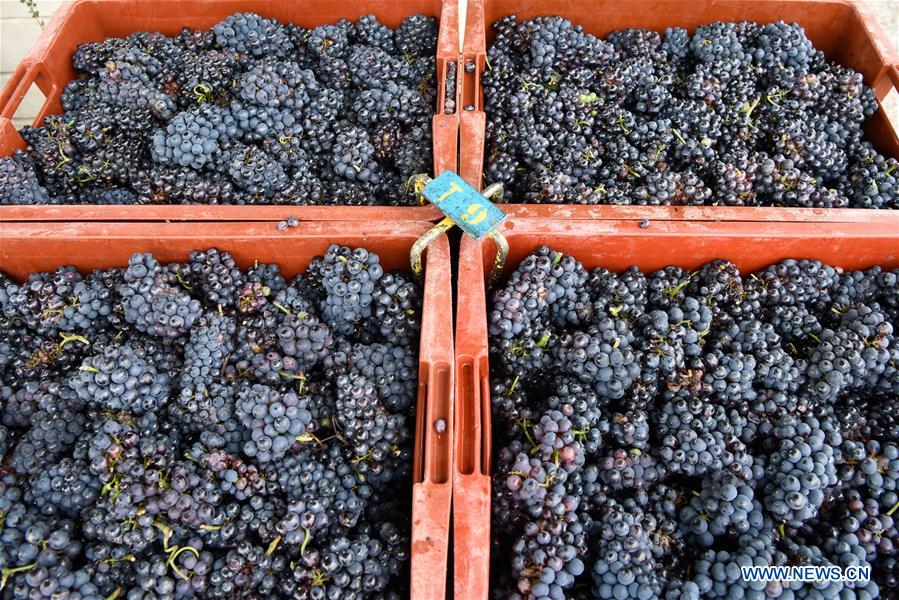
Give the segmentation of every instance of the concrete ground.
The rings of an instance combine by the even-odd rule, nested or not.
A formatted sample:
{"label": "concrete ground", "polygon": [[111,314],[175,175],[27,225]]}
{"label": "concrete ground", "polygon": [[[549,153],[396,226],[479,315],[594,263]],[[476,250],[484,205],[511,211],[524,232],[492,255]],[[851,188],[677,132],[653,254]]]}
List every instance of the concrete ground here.
{"label": "concrete ground", "polygon": [[899,47],[899,0],[866,0],[865,3],[874,13],[881,26],[887,34],[893,40],[894,47]]}
{"label": "concrete ground", "polygon": [[[899,21],[899,0],[865,0],[868,7],[872,10],[879,23],[893,43],[894,54],[899,57]],[[899,93],[895,89],[885,98],[884,108],[895,127],[899,127]]]}
{"label": "concrete ground", "polygon": [[[21,0],[0,0],[0,89],[4,85],[41,32],[41,24],[30,15],[28,10]],[[875,15],[889,38],[893,41],[894,49],[899,48],[899,0],[857,0],[864,1]],[[20,126],[31,122],[44,99],[36,90],[28,95],[15,116],[16,125]],[[63,3],[59,0],[36,0],[35,5],[42,21],[46,22],[55,10]],[[887,100],[887,109],[894,123],[899,124],[899,93],[894,91]],[[464,24],[466,17],[466,0],[460,0],[460,31],[464,31]]]}

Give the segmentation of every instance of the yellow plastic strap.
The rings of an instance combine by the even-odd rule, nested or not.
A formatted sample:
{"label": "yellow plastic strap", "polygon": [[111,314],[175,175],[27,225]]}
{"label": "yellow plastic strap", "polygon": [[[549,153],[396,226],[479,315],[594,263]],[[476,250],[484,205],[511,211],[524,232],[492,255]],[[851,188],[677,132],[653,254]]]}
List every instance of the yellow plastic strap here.
{"label": "yellow plastic strap", "polygon": [[[413,244],[410,253],[410,260],[413,274],[416,280],[420,282],[423,271],[421,256],[427,246],[442,234],[452,228],[455,224],[451,218],[446,217]],[[486,234],[495,242],[497,250],[488,280],[488,288],[492,288],[501,275],[509,252],[508,242],[504,235],[496,228]],[[408,180],[407,185],[412,186],[416,194],[421,196],[421,192],[432,180],[427,174],[420,174],[412,177]],[[501,201],[504,189],[501,183],[493,183],[486,187],[481,193],[486,199]]]}
{"label": "yellow plastic strap", "polygon": [[501,276],[509,251],[509,245],[507,239],[500,231],[495,229],[487,235],[493,240],[496,245],[497,249],[490,275],[488,279],[488,289],[492,289]]}
{"label": "yellow plastic strap", "polygon": [[428,245],[455,225],[450,218],[445,218],[427,232],[414,243],[410,252],[410,259],[413,276],[420,284],[423,271],[421,256]]}

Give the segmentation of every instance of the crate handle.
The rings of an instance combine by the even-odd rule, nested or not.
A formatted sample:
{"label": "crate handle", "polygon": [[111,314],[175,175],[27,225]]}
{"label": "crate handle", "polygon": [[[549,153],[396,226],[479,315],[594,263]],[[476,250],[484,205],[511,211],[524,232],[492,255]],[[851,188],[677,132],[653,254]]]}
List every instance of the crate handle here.
{"label": "crate handle", "polygon": [[489,475],[491,470],[492,441],[491,434],[491,387],[486,356],[482,354],[470,355],[457,360],[456,378],[459,378],[457,389],[455,424],[455,451],[456,457],[454,465],[455,473],[466,476],[474,476]]}
{"label": "crate handle", "polygon": [[[451,444],[453,423],[450,415],[452,399],[452,369],[450,365],[442,362],[430,366],[426,396],[427,410],[425,415],[423,442],[425,452],[423,482],[442,484],[449,482],[451,462],[447,460],[453,450]],[[447,441],[443,444],[437,442],[440,437]],[[447,446],[447,452],[441,451],[443,446]]]}
{"label": "crate handle", "polygon": [[480,55],[464,54],[462,64],[462,71],[459,76],[461,89],[459,94],[460,98],[459,105],[467,113],[483,111],[482,102],[481,84],[482,68],[481,66],[484,62],[484,57]]}
{"label": "crate handle", "polygon": [[32,69],[33,63],[22,63],[18,67],[4,88],[0,97],[0,117],[7,119],[12,120],[27,92],[36,78],[36,69]]}
{"label": "crate handle", "polygon": [[492,430],[492,391],[490,383],[489,367],[482,370],[480,374],[480,380],[476,382],[480,387],[480,394],[479,403],[477,409],[480,413],[481,425],[480,456],[478,457],[480,474],[488,476],[492,473],[492,445],[493,441]]}
{"label": "crate handle", "polygon": [[483,389],[482,379],[486,376],[481,373],[479,356],[457,357],[456,368],[457,383],[455,425],[455,453],[454,468],[457,473],[465,476],[480,474],[482,470],[482,445],[484,441],[483,429],[482,398]]}
{"label": "crate handle", "polygon": [[872,88],[875,92],[877,99],[878,105],[883,112],[889,126],[892,126],[895,132],[899,132],[899,122],[893,122],[898,116],[890,112],[883,111],[888,96],[894,90],[899,96],[899,63],[885,64],[876,79],[874,80]]}
{"label": "crate handle", "polygon": [[444,218],[415,242],[410,251],[410,262],[413,275],[418,283],[422,283],[423,269],[421,257],[426,248],[435,240],[455,225],[452,220],[448,218]]}
{"label": "crate handle", "polygon": [[[453,115],[457,113],[458,109],[458,99],[461,82],[460,81],[461,75],[459,61],[452,59],[444,59],[438,66],[438,94],[436,112],[437,115]],[[447,93],[447,82],[452,69],[451,66],[455,68],[455,76],[454,95],[450,99],[453,104],[450,111],[446,111]]]}
{"label": "crate handle", "polygon": [[881,106],[892,89],[899,91],[899,63],[889,63],[882,65],[871,85],[873,91],[878,102]]}

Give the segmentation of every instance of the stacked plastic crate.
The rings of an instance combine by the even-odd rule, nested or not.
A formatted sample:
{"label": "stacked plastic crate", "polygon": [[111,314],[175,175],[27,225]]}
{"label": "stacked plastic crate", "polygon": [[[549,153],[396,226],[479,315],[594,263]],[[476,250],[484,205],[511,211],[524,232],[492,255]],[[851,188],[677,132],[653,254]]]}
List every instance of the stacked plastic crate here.
{"label": "stacked plastic crate", "polygon": [[[61,265],[73,265],[84,273],[96,268],[126,267],[132,253],[151,252],[161,261],[186,261],[191,251],[213,247],[231,254],[240,269],[259,263],[278,263],[286,276],[302,272],[314,256],[324,254],[329,244],[365,248],[379,255],[384,268],[409,271],[410,249],[439,213],[431,206],[397,206],[386,197],[375,206],[306,206],[274,200],[263,205],[169,205],[163,204],[121,205],[73,204],[0,206],[0,270],[20,283],[32,272],[52,271]],[[432,117],[433,174],[457,169],[458,125],[456,70],[459,58],[458,10],[456,0],[379,0],[350,4],[327,0],[289,1],[201,1],[77,0],[63,5],[48,22],[40,39],[20,64],[0,96],[0,153],[6,157],[26,145],[11,121],[30,87],[37,86],[46,98],[34,126],[41,125],[45,117],[62,113],[61,98],[66,85],[78,77],[71,58],[78,45],[146,31],[175,36],[184,28],[207,29],[236,13],[249,12],[307,29],[373,14],[381,24],[397,29],[405,18],[419,13],[439,20],[439,30],[432,77],[436,99]],[[450,531],[453,412],[453,372],[451,272],[448,240],[442,236],[426,250],[424,258],[422,329],[419,343],[417,399],[411,488],[395,492],[412,498],[409,590],[414,597],[442,598],[445,593]],[[276,226],[290,218],[290,228]],[[23,382],[5,381],[11,387]]]}
{"label": "stacked plastic crate", "polygon": [[[713,196],[696,206],[625,197],[612,201],[574,203],[558,190],[540,189],[537,182],[527,191],[547,203],[535,204],[506,190],[500,203],[510,218],[501,230],[510,244],[503,283],[520,261],[542,246],[571,257],[588,269],[601,267],[618,273],[634,266],[646,274],[671,265],[691,270],[717,258],[731,261],[745,274],[789,258],[814,259],[849,270],[880,265],[884,270],[899,267],[899,216],[896,211],[858,208],[804,208],[789,206],[735,206]],[[525,81],[530,75],[512,61],[491,65],[487,51],[501,26],[507,50],[523,53],[519,60],[552,65],[552,58],[537,46],[535,31],[523,32],[532,18],[560,17],[600,39],[617,30],[635,28],[666,34],[666,28],[684,28],[691,36],[697,27],[717,22],[798,23],[826,58],[861,73],[880,102],[899,85],[896,54],[883,32],[861,3],[821,0],[786,2],[684,2],[672,0],[605,2],[469,0],[463,47],[462,105],[467,108],[460,115],[460,174],[478,190],[505,176],[520,187],[539,157],[540,135],[553,136],[549,129],[533,133],[534,154],[524,147],[504,164],[490,153],[502,152],[503,120],[488,117],[491,104],[482,82],[486,72],[501,70],[492,87],[506,93],[501,107],[508,116],[529,111],[527,86],[551,83]],[[490,241],[478,242],[465,238],[460,245],[456,332],[456,415],[454,495],[454,589],[458,598],[489,598],[492,583],[501,580],[510,585],[506,572],[491,572],[491,552],[503,543],[491,538],[509,532],[490,532],[491,519],[506,518],[492,512],[495,497],[515,493],[493,489],[492,475],[499,457],[492,425],[499,404],[491,404],[492,383],[487,320],[492,295],[485,285],[497,250]],[[899,137],[882,109],[865,123],[865,136],[885,156],[899,157]],[[576,64],[579,48],[558,40],[574,30],[546,22],[545,46],[565,47]],[[559,120],[578,120],[578,106],[560,105]],[[543,581],[541,568],[529,567],[531,580],[552,583],[552,577]],[[529,382],[515,379],[524,395]],[[639,35],[630,38],[639,53]],[[518,97],[508,85],[522,86]],[[509,566],[503,561],[493,567],[503,570]],[[495,160],[492,177],[487,165]],[[596,101],[586,96],[575,102]],[[637,179],[643,173],[627,173]]]}

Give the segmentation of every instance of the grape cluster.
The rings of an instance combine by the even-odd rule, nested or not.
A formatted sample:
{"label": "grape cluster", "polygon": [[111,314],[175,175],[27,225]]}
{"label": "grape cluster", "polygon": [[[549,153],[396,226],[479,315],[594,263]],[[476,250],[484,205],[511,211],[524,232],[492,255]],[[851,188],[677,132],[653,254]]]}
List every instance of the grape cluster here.
{"label": "grape cluster", "polygon": [[[897,272],[878,268],[850,272],[809,260],[787,260],[746,275],[728,260],[716,260],[689,270],[673,266],[645,275],[634,267],[620,273],[565,263],[561,254],[543,246],[524,259],[496,291],[488,315],[494,445],[492,585],[497,595],[519,598],[655,598],[667,600],[718,598],[891,598],[897,588],[899,534],[893,518],[899,504],[899,430],[894,414]],[[869,582],[748,582],[741,577],[740,566],[870,566]],[[725,54],[736,51],[734,44],[699,44],[700,51]],[[627,44],[648,44],[653,38],[630,33]],[[777,67],[797,68],[785,58]]]}
{"label": "grape cluster", "polygon": [[341,455],[332,451],[327,456],[329,463],[322,462],[311,452],[304,452],[283,463],[284,470],[277,475],[282,488],[289,490],[288,497],[287,513],[277,526],[279,532],[287,543],[294,544],[308,543],[308,537],[333,527],[334,529],[355,527],[363,512],[365,500],[371,493],[371,488],[359,482],[354,473],[351,462],[346,462]]}
{"label": "grape cluster", "polygon": [[800,25],[793,23],[717,22],[699,26],[693,33],[675,26],[661,32],[637,29],[616,30],[601,40],[561,16],[520,20],[511,14],[493,23],[494,40],[489,47],[483,81],[486,117],[485,180],[503,183],[509,197],[518,202],[586,204],[774,206],[897,209],[897,158],[879,153],[866,138],[863,126],[879,108],[873,91],[864,84],[861,74],[828,60],[813,45]]}
{"label": "grape cluster", "polygon": [[354,249],[332,245],[327,250],[322,268],[322,279],[325,295],[323,315],[326,323],[344,335],[352,333],[356,323],[371,317],[375,288],[384,272],[378,257],[361,248]]}
{"label": "grape cluster", "polygon": [[150,153],[153,160],[162,165],[175,165],[199,170],[213,161],[220,147],[219,141],[225,141],[231,137],[236,137],[237,133],[233,117],[225,110],[205,104],[192,110],[179,113],[167,124],[165,130],[159,130],[153,135]]}
{"label": "grape cluster", "polygon": [[815,516],[825,499],[824,491],[837,483],[835,460],[832,448],[840,442],[838,434],[836,441],[828,440],[819,423],[812,421],[808,423],[779,423],[774,432],[781,442],[769,458],[766,491],[766,507],[775,518],[797,528],[803,522]]}
{"label": "grape cluster", "polygon": [[69,398],[58,396],[52,393],[41,395],[35,411],[31,416],[28,430],[19,437],[9,454],[9,465],[18,472],[34,476],[48,468],[73,448],[85,429],[86,421],[84,415],[78,412],[70,405]]}
{"label": "grape cluster", "polygon": [[763,524],[763,516],[760,503],[754,500],[754,489],[739,477],[728,471],[716,471],[702,482],[703,486],[699,494],[690,499],[690,503],[681,509],[679,517],[683,524],[682,528],[688,531],[704,546],[713,546],[715,536],[729,534],[744,534],[751,528],[758,530]]}
{"label": "grape cluster", "polygon": [[360,375],[341,375],[336,382],[337,398],[335,420],[354,448],[357,458],[357,463],[363,464],[371,458],[376,465],[382,463],[386,457],[396,451],[398,441],[402,439],[404,421],[401,415],[391,414],[373,382]]}
{"label": "grape cluster", "polygon": [[82,402],[95,404],[99,409],[124,410],[138,414],[155,411],[168,400],[171,381],[168,373],[158,371],[155,363],[143,347],[124,346],[107,346],[100,355],[93,356],[85,360],[69,384]]}
{"label": "grape cluster", "polygon": [[206,393],[219,379],[221,371],[229,355],[233,350],[233,337],[237,330],[234,322],[230,317],[210,314],[202,317],[191,330],[189,339],[184,348],[184,360],[181,372],[180,384],[182,389],[188,389]]}
{"label": "grape cluster", "polygon": [[59,514],[69,518],[77,517],[78,513],[96,501],[99,495],[101,486],[90,472],[89,465],[82,460],[74,460],[67,457],[54,464],[46,473],[41,473],[33,483],[29,491],[31,500],[37,509],[47,516]]}
{"label": "grape cluster", "polygon": [[639,370],[635,354],[632,349],[633,335],[624,321],[604,317],[585,331],[561,337],[555,355],[563,373],[574,375],[584,382],[593,384],[598,394],[611,398],[620,398],[633,382]]}
{"label": "grape cluster", "polygon": [[700,475],[729,466],[735,469],[745,461],[745,450],[739,439],[742,433],[741,416],[709,401],[696,398],[679,398],[663,404],[656,415],[656,422],[661,440],[661,445],[658,450],[660,456],[672,470],[690,475]]}
{"label": "grape cluster", "polygon": [[308,399],[299,397],[293,392],[282,395],[270,388],[257,384],[250,388],[244,388],[240,391],[236,406],[236,412],[247,431],[246,441],[242,449],[245,455],[262,463],[268,463],[284,457],[294,442],[303,439],[307,427],[311,422],[311,414],[306,407]]}
{"label": "grape cluster", "polygon": [[191,329],[195,320],[202,314],[201,303],[190,296],[185,288],[189,285],[183,279],[179,280],[177,271],[161,265],[151,254],[135,254],[129,261],[129,265],[123,276],[123,282],[118,291],[122,298],[122,307],[125,320],[143,333],[165,338],[175,338],[183,335]]}
{"label": "grape cluster", "polygon": [[210,249],[204,252],[196,251],[190,254],[190,260],[183,277],[191,287],[196,286],[195,294],[201,297],[209,307],[227,306],[235,306],[238,301],[243,285],[243,275],[236,265],[232,256],[226,252],[221,252],[216,249]]}
{"label": "grape cluster", "polygon": [[377,165],[373,159],[375,151],[366,131],[360,127],[348,127],[337,132],[331,164],[336,174],[350,180],[359,180],[365,182],[377,182]]}
{"label": "grape cluster", "polygon": [[597,525],[599,529],[599,541],[595,550],[599,558],[594,565],[591,574],[593,582],[593,597],[605,599],[653,597],[659,595],[661,586],[655,569],[649,536],[643,516],[639,510],[631,511],[626,507],[611,503],[606,509]]}
{"label": "grape cluster", "polygon": [[[406,273],[383,273],[376,253],[332,247],[327,257],[315,257],[305,272],[288,280],[276,265],[260,263],[244,269],[229,252],[212,248],[190,253],[187,262],[164,264],[151,254],[134,254],[126,267],[81,274],[71,266],[34,274],[22,282],[0,276],[0,598],[397,598],[406,595],[411,523],[411,490],[421,293]],[[357,262],[367,275],[367,312],[335,312],[335,284],[360,281]],[[232,24],[246,48],[262,22]],[[102,43],[79,53],[79,61],[104,60]],[[161,35],[143,43],[166,43]],[[216,42],[192,37],[199,46]],[[333,267],[352,264],[352,273]]]}
{"label": "grape cluster", "polygon": [[222,437],[206,431],[201,434],[200,443],[191,448],[189,455],[191,459],[197,461],[214,473],[219,484],[224,492],[230,494],[238,501],[245,501],[254,497],[277,493],[277,487],[274,474],[262,471],[256,465],[243,460],[240,456],[229,453],[224,447],[227,441]]}
{"label": "grape cluster", "polygon": [[41,186],[36,173],[34,164],[25,153],[17,152],[11,156],[0,158],[0,189],[2,189],[2,196],[0,196],[0,204],[4,205],[13,204],[24,204],[28,205],[49,204],[51,200],[45,188]]}
{"label": "grape cluster", "polygon": [[407,341],[416,338],[420,331],[421,323],[416,317],[418,312],[416,308],[421,302],[417,286],[401,273],[385,273],[381,279],[379,288],[374,293],[372,313],[373,320],[378,324],[378,333],[387,340],[402,346],[407,345]]}
{"label": "grape cluster", "polygon": [[413,204],[418,200],[407,182],[414,175],[432,170],[431,118],[437,103],[436,59],[438,19],[420,14],[409,16],[397,27],[388,28],[371,15],[308,28],[248,13],[235,13],[207,30],[184,30],[172,36],[146,32],[79,45],[71,59],[80,76],[67,85],[61,96],[62,114],[47,117],[42,125],[20,130],[28,148],[0,159],[0,204]]}
{"label": "grape cluster", "polygon": [[336,538],[325,548],[310,554],[292,568],[291,574],[292,580],[283,587],[286,594],[293,595],[311,589],[311,597],[356,598],[383,593],[390,579],[400,572],[401,562],[407,558],[406,553],[398,548],[407,542],[394,526],[387,524],[375,532],[361,534],[357,536]]}
{"label": "grape cluster", "polygon": [[840,325],[836,330],[824,329],[819,336],[820,343],[809,360],[809,376],[814,386],[815,393],[825,399],[835,399],[843,390],[864,387],[873,381],[879,381],[886,371],[896,349],[892,325],[881,311],[879,305],[848,310],[840,319]]}
{"label": "grape cluster", "polygon": [[72,268],[60,268],[51,273],[32,274],[25,285],[17,286],[6,283],[3,294],[6,299],[2,314],[11,319],[22,318],[37,322],[42,331],[51,331],[57,329],[68,331],[76,330],[81,322],[75,309],[81,295],[75,290],[82,282],[82,275]]}
{"label": "grape cluster", "polygon": [[346,355],[347,360],[343,366],[335,365],[334,373],[346,373],[352,376],[362,376],[373,382],[388,408],[394,412],[403,411],[412,406],[417,394],[416,388],[411,385],[418,367],[414,353],[407,346],[389,345],[378,343],[371,344],[355,344]]}
{"label": "grape cluster", "polygon": [[663,463],[658,462],[653,456],[647,453],[643,453],[637,449],[627,450],[620,448],[600,458],[597,463],[601,470],[599,474],[600,480],[614,490],[633,489],[639,489],[649,487],[664,477],[666,469]]}
{"label": "grape cluster", "polygon": [[298,368],[305,371],[313,367],[328,354],[333,344],[333,338],[328,327],[320,322],[316,317],[302,312],[295,315],[291,314],[286,317],[277,332],[280,347],[285,354],[296,359]]}

